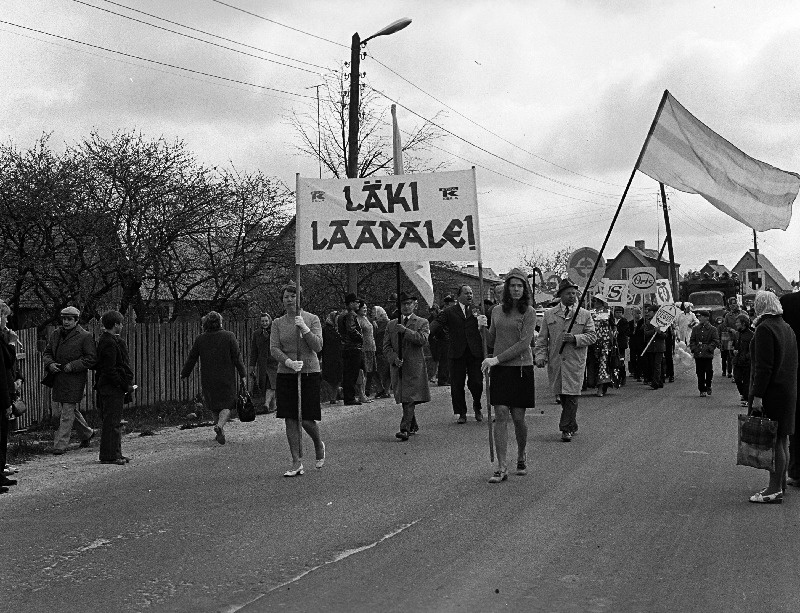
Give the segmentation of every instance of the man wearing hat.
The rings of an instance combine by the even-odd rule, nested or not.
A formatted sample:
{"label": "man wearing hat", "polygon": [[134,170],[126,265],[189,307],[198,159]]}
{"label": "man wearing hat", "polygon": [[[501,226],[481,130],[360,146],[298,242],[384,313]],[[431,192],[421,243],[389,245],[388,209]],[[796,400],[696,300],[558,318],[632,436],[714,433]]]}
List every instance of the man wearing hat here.
{"label": "man wearing hat", "polygon": [[695,360],[698,385],[700,396],[704,397],[712,394],[713,360],[715,350],[719,345],[719,333],[716,327],[710,324],[710,317],[711,313],[709,309],[696,309],[695,312],[700,322],[692,328],[689,346]]}
{"label": "man wearing hat", "polygon": [[76,307],[68,306],[60,312],[62,325],[50,335],[43,357],[43,364],[46,372],[54,376],[51,398],[56,410],[53,412],[60,415],[60,422],[54,438],[53,453],[58,456],[65,452],[69,442],[73,424],[77,425],[82,447],[87,447],[95,432],[87,423],[78,407],[84,396],[88,370],[94,366],[96,359],[96,346],[91,334],[77,323],[81,313]]}
{"label": "man wearing hat", "polygon": [[337,327],[342,343],[342,388],[345,405],[360,405],[361,403],[357,398],[357,381],[363,358],[363,336],[357,316],[359,305],[359,299],[355,293],[348,293],[345,297],[346,310],[337,317]]}
{"label": "man wearing hat", "polygon": [[454,414],[458,416],[457,423],[461,424],[466,423],[467,406],[464,387],[466,382],[473,400],[473,409],[476,421],[482,421],[481,400],[483,381],[481,366],[484,357],[482,340],[478,326],[478,321],[472,310],[473,291],[470,285],[462,285],[459,290],[455,304],[442,310],[430,328],[431,335],[440,339],[445,332],[448,336],[448,364],[451,388],[451,398]]}
{"label": "man wearing hat", "polygon": [[[564,442],[570,442],[578,428],[577,419],[578,398],[581,394],[587,357],[588,347],[597,341],[594,323],[589,311],[578,305],[579,288],[568,279],[561,279],[556,295],[560,300],[559,304],[545,312],[538,337],[535,344],[535,361],[537,367],[544,367],[547,363],[549,380],[554,393],[559,397],[562,409],[559,427]],[[568,332],[573,317],[575,322]]]}
{"label": "man wearing hat", "polygon": [[390,320],[387,326],[382,349],[391,369],[391,384],[396,403],[401,404],[403,411],[399,431],[395,436],[402,441],[407,441],[410,435],[416,431],[415,405],[430,401],[426,362],[424,352],[430,332],[428,321],[414,313],[417,305],[416,296],[402,291],[400,297],[400,320],[394,319]]}

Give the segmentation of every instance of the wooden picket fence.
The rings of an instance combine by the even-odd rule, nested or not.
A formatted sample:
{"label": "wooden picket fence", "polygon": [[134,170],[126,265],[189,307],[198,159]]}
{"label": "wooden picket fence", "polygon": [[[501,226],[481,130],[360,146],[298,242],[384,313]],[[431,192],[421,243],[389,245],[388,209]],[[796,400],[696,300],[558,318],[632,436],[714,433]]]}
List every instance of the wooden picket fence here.
{"label": "wooden picket fence", "polygon": [[[199,320],[190,322],[160,323],[141,323],[126,325],[121,335],[128,345],[135,384],[138,385],[132,406],[145,406],[167,401],[190,400],[200,392],[199,364],[188,379],[180,379],[180,372],[185,362],[195,338],[202,332]],[[22,428],[51,415],[50,389],[39,383],[45,375],[42,362],[43,343],[38,342],[36,328],[18,331],[25,352],[18,354],[18,361],[25,381],[22,391],[22,396],[29,409],[19,420],[18,427]],[[251,337],[261,324],[256,320],[241,322],[225,321],[225,329],[234,333],[239,342],[244,363],[248,365]],[[81,411],[94,411],[95,400],[91,392],[94,374],[90,370],[86,396],[81,404]],[[94,320],[83,326],[98,340],[102,332],[102,326]]]}

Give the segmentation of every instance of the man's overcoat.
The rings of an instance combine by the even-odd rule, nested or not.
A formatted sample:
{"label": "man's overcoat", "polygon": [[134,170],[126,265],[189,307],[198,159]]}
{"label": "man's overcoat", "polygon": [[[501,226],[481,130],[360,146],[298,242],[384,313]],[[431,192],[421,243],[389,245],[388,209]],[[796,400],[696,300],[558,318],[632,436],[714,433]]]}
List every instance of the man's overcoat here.
{"label": "man's overcoat", "polygon": [[393,364],[399,348],[398,333],[398,323],[395,318],[388,323],[384,337],[383,346],[384,355],[391,366],[391,383],[396,403],[412,402],[421,403],[430,401],[427,370],[424,352],[430,331],[428,321],[412,313],[406,326],[409,330],[403,336],[402,370]]}
{"label": "man's overcoat", "polygon": [[546,359],[549,379],[554,394],[580,395],[583,383],[587,356],[587,348],[597,341],[594,322],[588,310],[580,308],[571,332],[576,338],[576,344],[566,344],[560,354],[563,336],[568,329],[572,314],[565,320],[562,304],[546,311],[535,346],[535,359]]}

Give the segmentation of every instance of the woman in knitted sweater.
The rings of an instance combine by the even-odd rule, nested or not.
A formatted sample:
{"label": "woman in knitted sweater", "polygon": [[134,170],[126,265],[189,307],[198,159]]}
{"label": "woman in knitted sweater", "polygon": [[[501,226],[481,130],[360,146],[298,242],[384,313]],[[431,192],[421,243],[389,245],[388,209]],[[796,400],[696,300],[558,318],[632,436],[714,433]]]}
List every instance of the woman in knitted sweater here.
{"label": "woman in knitted sweater", "polygon": [[297,373],[301,373],[301,390],[302,427],[314,442],[317,469],[321,469],[325,461],[325,445],[321,439],[317,421],[321,420],[320,392],[321,368],[317,354],[323,347],[321,322],[317,316],[297,308],[297,287],[291,284],[283,287],[282,301],[287,313],[273,321],[270,337],[271,355],[278,361],[278,371],[276,381],[276,393],[277,417],[285,419],[286,433],[292,459],[292,467],[284,473],[284,478],[304,475],[301,450],[301,433],[298,412]]}
{"label": "woman in knitted sweater", "polygon": [[[531,304],[531,292],[525,273],[518,269],[512,269],[505,279],[502,304],[493,308],[487,343],[494,348],[494,356],[486,358],[482,364],[483,373],[490,373],[490,401],[496,411],[496,422],[494,434],[498,468],[490,479],[489,483],[498,483],[507,479],[507,423],[510,415],[514,425],[518,453],[516,474],[524,476],[527,472],[526,456],[527,428],[525,421],[525,409],[535,407],[534,361],[531,346],[535,331],[536,313]],[[487,318],[481,315],[478,323],[485,328]]]}

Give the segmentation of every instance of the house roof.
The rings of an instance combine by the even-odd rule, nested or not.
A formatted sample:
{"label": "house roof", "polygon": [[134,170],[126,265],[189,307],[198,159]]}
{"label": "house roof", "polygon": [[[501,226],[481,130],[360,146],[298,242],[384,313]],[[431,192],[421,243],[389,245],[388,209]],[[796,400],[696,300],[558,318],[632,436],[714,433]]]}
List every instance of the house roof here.
{"label": "house roof", "polygon": [[730,274],[732,271],[725,266],[721,264],[715,264],[708,262],[700,269],[702,270],[708,268],[712,269],[713,272],[717,272],[721,275],[724,271]]}
{"label": "house roof", "polygon": [[[778,286],[779,291],[791,292],[793,288],[789,282],[763,253],[759,250],[758,257],[758,263],[759,267],[764,269],[768,276],[772,278]],[[736,272],[741,274],[750,266],[746,265],[751,261],[755,266],[755,257],[754,250],[750,249],[742,256],[733,269]]]}
{"label": "house roof", "polygon": [[[483,270],[483,277],[485,281],[502,282],[503,278],[499,276],[490,268],[484,267]],[[462,273],[479,278],[478,266],[467,266],[460,269]]]}
{"label": "house roof", "polygon": [[[625,245],[617,256],[607,262],[607,267],[612,265],[622,254],[627,249],[636,259],[640,261],[643,267],[649,267],[658,262],[665,264],[669,264],[669,259],[663,256],[659,260],[659,251],[652,249],[640,249],[634,246],[629,245]],[[676,268],[680,267],[680,263],[676,262],[675,263]]]}

